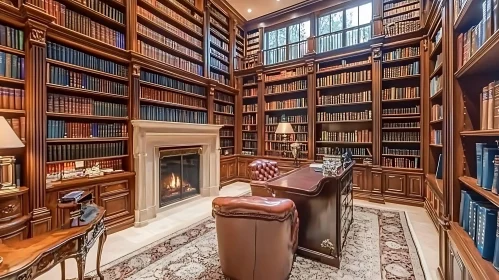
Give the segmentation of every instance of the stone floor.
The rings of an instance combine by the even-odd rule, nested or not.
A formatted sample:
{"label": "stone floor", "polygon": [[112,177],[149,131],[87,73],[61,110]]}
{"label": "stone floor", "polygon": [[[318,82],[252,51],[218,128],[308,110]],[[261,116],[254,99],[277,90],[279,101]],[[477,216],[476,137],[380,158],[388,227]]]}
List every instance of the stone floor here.
{"label": "stone floor", "polygon": [[[211,215],[211,203],[214,197],[201,197],[180,205],[166,210],[158,214],[157,217],[146,226],[139,228],[132,227],[113,234],[109,235],[105,245],[101,264],[105,264],[120,258],[142,247],[200,221]],[[414,238],[420,252],[423,266],[427,279],[437,279],[438,255],[438,234],[424,208],[413,207],[395,204],[385,204],[385,205],[370,203],[365,201],[356,200],[354,204],[375,207],[382,207],[406,211],[408,213],[409,221],[415,235]],[[245,183],[237,182],[223,188],[220,193],[221,196],[238,196],[249,192],[249,184]],[[61,279],[60,270],[59,266],[57,266],[37,279],[46,280]],[[89,272],[95,269],[96,252],[96,246],[94,246],[87,257],[87,262],[86,271]],[[72,278],[77,276],[76,264],[72,259],[66,262],[66,278]]]}

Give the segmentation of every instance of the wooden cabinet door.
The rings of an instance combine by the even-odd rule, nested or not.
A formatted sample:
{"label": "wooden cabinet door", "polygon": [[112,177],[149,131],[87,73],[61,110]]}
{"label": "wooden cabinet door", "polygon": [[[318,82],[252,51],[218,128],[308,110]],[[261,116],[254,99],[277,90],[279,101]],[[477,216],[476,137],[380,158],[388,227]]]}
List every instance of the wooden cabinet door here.
{"label": "wooden cabinet door", "polygon": [[384,175],[384,188],[385,188],[384,192],[388,194],[403,195],[406,193],[405,188],[406,183],[405,180],[405,175],[400,174],[388,173]]}
{"label": "wooden cabinet door", "polygon": [[408,181],[408,196],[410,197],[423,198],[422,181],[421,176],[417,175],[407,175]]}
{"label": "wooden cabinet door", "polygon": [[130,195],[127,191],[123,193],[120,193],[102,196],[100,199],[100,203],[106,210],[105,217],[105,221],[112,220],[124,216],[131,214],[130,203]]}
{"label": "wooden cabinet door", "polygon": [[353,173],[353,189],[356,190],[363,190],[365,189],[364,178],[364,174],[363,170],[355,170],[354,168]]}
{"label": "wooden cabinet door", "polygon": [[228,163],[228,179],[234,179],[236,176],[237,170],[236,161],[234,158],[234,160]]}
{"label": "wooden cabinet door", "polygon": [[228,166],[227,162],[221,162],[220,173],[220,180],[223,181],[227,179],[228,177]]}
{"label": "wooden cabinet door", "polygon": [[248,178],[249,175],[247,174],[248,162],[246,161],[239,161],[238,164],[238,177],[243,178]]}

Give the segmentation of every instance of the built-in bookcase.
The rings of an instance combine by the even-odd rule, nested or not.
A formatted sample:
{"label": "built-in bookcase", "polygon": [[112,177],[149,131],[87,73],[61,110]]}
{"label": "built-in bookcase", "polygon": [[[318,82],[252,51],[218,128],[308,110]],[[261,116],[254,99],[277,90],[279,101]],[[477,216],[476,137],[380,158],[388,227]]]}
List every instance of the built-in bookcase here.
{"label": "built-in bookcase", "polygon": [[235,151],[235,96],[233,95],[224,93],[219,91],[215,91],[214,96],[214,106],[213,110],[214,116],[214,120],[215,124],[224,125],[220,130],[220,142],[221,154],[224,156],[233,155]]}
{"label": "built-in bookcase", "polygon": [[[270,71],[264,75],[264,98],[265,120],[264,138],[265,142],[265,155],[270,156],[279,157],[292,158],[290,144],[296,142],[300,144],[300,158],[308,158],[308,115],[307,80],[307,73],[305,65],[292,68],[274,71]],[[284,119],[292,124],[295,134],[288,137],[287,141],[280,135],[274,134],[278,124]]]}
{"label": "built-in bookcase", "polygon": [[396,36],[417,31],[421,28],[421,21],[420,19],[422,11],[420,0],[383,0],[383,27],[385,36],[390,37]]}
{"label": "built-in bookcase", "polygon": [[258,56],[261,50],[260,29],[257,29],[248,31],[247,30],[245,43],[246,44],[245,55],[245,63],[244,67],[245,69],[250,68],[252,68],[256,66],[258,61]]}
{"label": "built-in bookcase", "polygon": [[[3,63],[0,63],[0,116],[3,116],[23,143],[26,143],[26,130],[25,89],[25,62],[24,39],[24,32],[17,28],[0,22],[0,59]],[[16,156],[16,177],[14,183],[19,186],[23,186],[23,179],[22,169],[24,148],[18,149],[5,149],[0,152],[0,156],[4,155],[9,156]]]}
{"label": "built-in bookcase", "polygon": [[242,65],[239,64],[242,63],[242,62],[245,55],[245,34],[244,29],[239,26],[236,26],[235,31],[235,43],[234,64],[234,70],[238,70],[243,69]]}
{"label": "built-in bookcase", "polygon": [[418,41],[412,45],[402,46],[385,50],[382,57],[382,85],[381,100],[382,106],[381,165],[385,168],[389,168],[422,170],[422,144],[421,133],[422,129],[421,120],[421,102],[420,75],[421,71],[420,66],[420,42]]}
{"label": "built-in bookcase", "polygon": [[203,42],[204,38],[203,29],[203,12],[196,7],[193,2],[181,0],[172,0],[168,1],[154,0],[139,0],[137,10],[137,33],[136,50],[141,54],[157,61],[196,75],[204,76],[204,71]]}
{"label": "built-in bookcase", "polygon": [[221,50],[215,47],[211,43],[209,62],[209,77],[214,80],[218,81],[222,84],[230,86],[230,54],[229,47],[230,37],[229,18],[224,11],[215,4],[211,3],[209,11],[209,21],[210,37],[216,37],[209,40],[217,40],[227,45],[227,51]]}
{"label": "built-in bookcase", "polygon": [[372,157],[372,147],[373,143],[372,124],[373,115],[372,110],[372,62],[370,53],[363,54],[342,59],[322,61],[316,64],[316,135],[315,155],[317,160],[321,161],[324,155],[332,155],[337,149],[343,153],[350,149],[357,163],[363,163],[364,159]]}
{"label": "built-in bookcase", "polygon": [[249,76],[243,77],[242,100],[242,154],[247,155],[258,155],[258,134],[257,130],[258,108],[258,92],[257,75],[251,75]]}

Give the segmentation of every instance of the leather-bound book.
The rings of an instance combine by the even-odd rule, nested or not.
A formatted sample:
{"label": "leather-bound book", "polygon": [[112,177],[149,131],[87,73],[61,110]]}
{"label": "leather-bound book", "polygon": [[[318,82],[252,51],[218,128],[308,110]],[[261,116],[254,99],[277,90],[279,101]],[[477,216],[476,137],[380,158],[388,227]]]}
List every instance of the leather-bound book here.
{"label": "leather-bound book", "polygon": [[499,129],[499,81],[494,81],[493,100],[493,106],[494,110],[493,117],[493,128],[495,129]]}
{"label": "leather-bound book", "polygon": [[483,149],[483,153],[482,158],[483,156],[482,165],[482,188],[487,189],[485,190],[490,190],[492,189],[492,185],[494,170],[494,165],[493,161],[495,158],[495,156],[499,154],[499,148],[487,148],[487,147]]}
{"label": "leather-bound book", "polygon": [[15,109],[15,89],[11,88],[9,88],[8,91],[8,108],[11,109]]}
{"label": "leather-bound book", "polygon": [[479,203],[477,210],[477,217],[478,221],[477,225],[476,242],[477,247],[483,259],[491,261],[493,260],[494,254],[495,245],[496,237],[498,209],[490,203]]}
{"label": "leather-bound book", "polygon": [[20,138],[21,138],[21,137],[20,120],[16,118],[12,119],[12,127],[16,135]]}
{"label": "leather-bound book", "polygon": [[481,118],[480,125],[480,129],[482,130],[486,130],[488,126],[487,123],[488,118],[486,117],[488,116],[487,112],[488,108],[488,86],[484,87],[483,87],[481,95],[480,114]]}
{"label": "leather-bound book", "polygon": [[26,141],[26,118],[24,117],[20,117],[20,138],[22,141]]}
{"label": "leather-bound book", "polygon": [[493,129],[494,127],[494,82],[490,82],[488,88],[487,113],[487,129]]}
{"label": "leather-bound book", "polygon": [[14,102],[15,100],[14,108],[11,109],[21,110],[21,101],[22,103],[21,96],[21,90],[19,89],[14,89]]}

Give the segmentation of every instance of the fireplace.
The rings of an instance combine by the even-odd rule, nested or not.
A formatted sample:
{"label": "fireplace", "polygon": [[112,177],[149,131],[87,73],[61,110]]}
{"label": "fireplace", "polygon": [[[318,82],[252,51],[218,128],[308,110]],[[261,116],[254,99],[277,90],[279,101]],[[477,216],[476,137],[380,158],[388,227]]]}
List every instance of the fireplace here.
{"label": "fireplace", "polygon": [[190,147],[180,148],[159,148],[159,206],[160,208],[172,203],[182,200],[200,193],[200,155],[202,152],[202,147]]}

